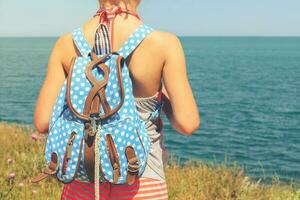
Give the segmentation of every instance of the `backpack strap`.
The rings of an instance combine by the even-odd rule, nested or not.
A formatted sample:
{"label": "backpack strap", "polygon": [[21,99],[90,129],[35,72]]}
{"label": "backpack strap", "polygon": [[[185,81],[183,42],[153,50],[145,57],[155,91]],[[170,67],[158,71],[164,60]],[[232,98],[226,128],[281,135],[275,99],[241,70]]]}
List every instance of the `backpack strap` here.
{"label": "backpack strap", "polygon": [[154,29],[144,24],[141,24],[129,37],[128,39],[119,50],[119,54],[124,57],[125,60],[139,45],[153,30]]}
{"label": "backpack strap", "polygon": [[92,49],[88,43],[87,40],[84,35],[81,27],[76,29],[75,29],[72,34],[73,40],[76,46],[82,57],[87,57],[88,55],[92,50]]}

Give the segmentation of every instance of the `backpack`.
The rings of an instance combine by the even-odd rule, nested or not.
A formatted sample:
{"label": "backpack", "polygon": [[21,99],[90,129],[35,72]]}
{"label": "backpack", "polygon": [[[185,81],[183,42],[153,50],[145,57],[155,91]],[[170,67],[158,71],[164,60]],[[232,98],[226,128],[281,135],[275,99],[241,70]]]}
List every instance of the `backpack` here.
{"label": "backpack", "polygon": [[[79,28],[73,31],[73,41],[81,55],[73,58],[70,70],[57,98],[54,106],[49,125],[49,132],[46,143],[45,151],[46,169],[31,181],[36,183],[51,175],[56,176],[58,180],[64,183],[71,183],[74,179],[86,182],[108,182],[116,184],[132,184],[137,177],[141,176],[146,166],[148,156],[151,146],[151,142],[145,126],[146,122],[140,119],[138,113],[135,102],[132,89],[132,83],[125,60],[153,29],[145,24],[141,24],[131,35],[118,52],[114,52],[103,55],[96,55],[92,50],[83,34],[82,29]],[[162,106],[161,103],[154,112],[150,114],[149,121],[158,117]]]}

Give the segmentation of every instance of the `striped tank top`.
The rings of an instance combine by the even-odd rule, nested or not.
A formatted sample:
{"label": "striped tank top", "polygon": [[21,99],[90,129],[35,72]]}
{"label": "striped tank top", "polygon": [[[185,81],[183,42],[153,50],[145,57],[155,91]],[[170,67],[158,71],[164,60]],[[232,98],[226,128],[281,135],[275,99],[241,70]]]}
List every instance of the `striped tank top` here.
{"label": "striped tank top", "polygon": [[[155,121],[148,121],[146,124],[147,131],[149,136],[151,140],[152,146],[148,158],[146,167],[142,177],[155,179],[158,180],[165,180],[164,167],[167,162],[168,154],[164,144],[163,137],[163,125],[162,120],[160,117]],[[150,113],[154,111],[156,107],[160,102],[161,90],[152,96],[143,98],[135,98],[137,108],[140,118],[145,121],[149,117]]]}

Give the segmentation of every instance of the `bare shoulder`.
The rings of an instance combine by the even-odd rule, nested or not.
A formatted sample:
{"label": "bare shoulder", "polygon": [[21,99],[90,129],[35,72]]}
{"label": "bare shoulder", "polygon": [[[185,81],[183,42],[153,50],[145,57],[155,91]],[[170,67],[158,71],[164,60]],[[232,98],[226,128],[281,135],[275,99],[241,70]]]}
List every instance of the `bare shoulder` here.
{"label": "bare shoulder", "polygon": [[169,32],[155,31],[154,30],[146,39],[146,43],[153,47],[153,51],[158,52],[159,52],[159,56],[161,56],[163,60],[167,61],[170,57],[174,57],[176,55],[180,57],[183,57],[183,51],[181,43],[178,37],[174,34]]}
{"label": "bare shoulder", "polygon": [[171,60],[174,60],[174,62],[185,62],[185,58],[183,49],[179,38],[174,34],[169,32],[155,31],[150,34],[148,38],[145,38],[149,41],[146,41],[149,45],[153,47],[153,52],[155,52],[156,56],[161,58],[162,61],[163,59],[163,64]]}
{"label": "bare shoulder", "polygon": [[58,38],[56,41],[54,48],[54,50],[58,51],[65,52],[73,48],[72,35],[71,33],[66,33],[68,34],[65,34],[59,37]]}
{"label": "bare shoulder", "polygon": [[61,45],[65,45],[69,44],[72,40],[72,34],[71,33],[67,33],[65,34],[60,36],[57,40],[57,44]]}
{"label": "bare shoulder", "polygon": [[59,59],[62,64],[63,64],[64,68],[67,66],[72,58],[73,57],[77,55],[76,50],[74,47],[73,41],[72,38],[72,33],[68,33],[59,37],[56,41],[54,47],[52,51],[52,55],[54,54],[57,59]]}
{"label": "bare shoulder", "polygon": [[148,40],[149,40],[153,43],[157,44],[158,45],[162,48],[169,48],[181,46],[179,38],[174,34],[169,32],[155,31],[149,35]]}

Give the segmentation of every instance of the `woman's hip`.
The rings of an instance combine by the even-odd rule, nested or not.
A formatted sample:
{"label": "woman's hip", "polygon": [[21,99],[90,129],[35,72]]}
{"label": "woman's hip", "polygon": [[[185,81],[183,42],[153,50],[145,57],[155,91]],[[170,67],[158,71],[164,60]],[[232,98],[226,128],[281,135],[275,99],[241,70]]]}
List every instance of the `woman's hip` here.
{"label": "woman's hip", "polygon": [[[125,185],[119,185],[113,184],[106,182],[100,184],[100,194],[101,200],[151,200],[168,200],[167,183],[163,180],[159,180],[148,178],[139,178],[131,185],[123,184]],[[94,200],[95,197],[94,192],[94,183],[86,183],[75,180],[72,183],[64,185],[62,193],[61,200],[71,200],[75,199],[86,200]]]}

